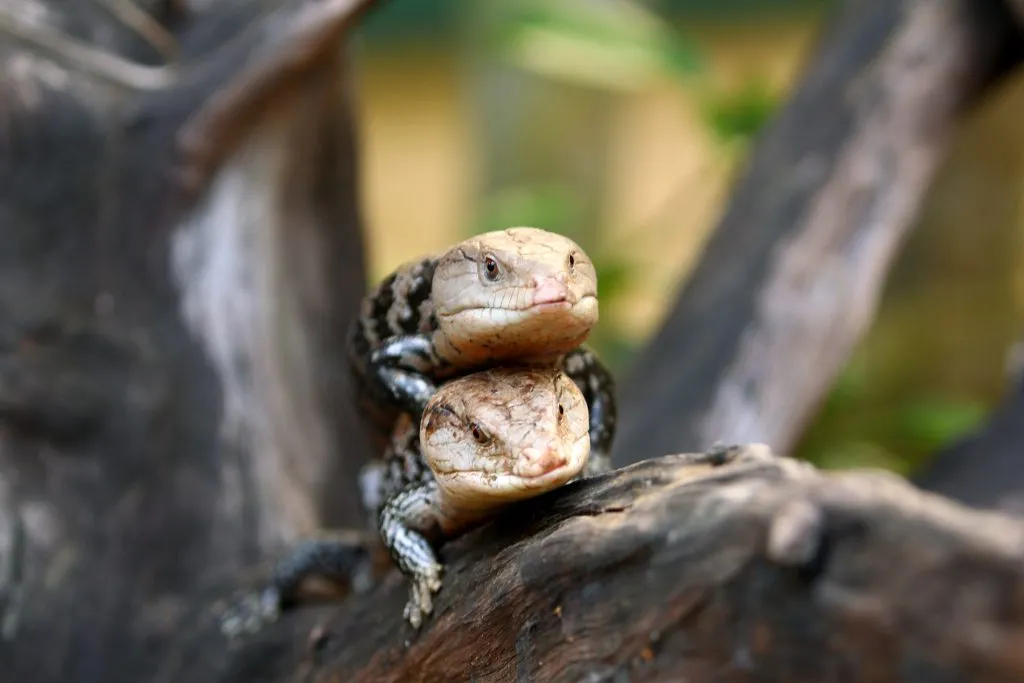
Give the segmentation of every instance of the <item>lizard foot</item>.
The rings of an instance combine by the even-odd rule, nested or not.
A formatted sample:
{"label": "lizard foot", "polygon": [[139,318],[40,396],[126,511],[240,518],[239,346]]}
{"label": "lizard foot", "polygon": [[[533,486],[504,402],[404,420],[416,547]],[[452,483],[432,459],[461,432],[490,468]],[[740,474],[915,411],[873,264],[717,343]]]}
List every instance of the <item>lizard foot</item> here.
{"label": "lizard foot", "polygon": [[233,604],[221,618],[221,631],[230,637],[246,632],[255,633],[268,624],[277,620],[288,605],[305,601],[299,590],[305,578],[320,577],[348,584],[352,592],[361,593],[373,586],[372,560],[366,540],[362,534],[337,530],[320,532],[318,536],[308,538],[280,559],[269,582],[262,590],[251,591]]}
{"label": "lizard foot", "polygon": [[220,630],[225,636],[236,637],[246,633],[256,633],[267,625],[277,620],[281,612],[282,599],[279,591],[272,587],[259,592],[249,592],[245,594],[227,609],[220,619]]}
{"label": "lizard foot", "polygon": [[404,609],[403,616],[414,629],[418,629],[426,616],[432,613],[433,608],[432,595],[438,591],[442,585],[441,574],[444,568],[438,564],[433,564],[425,571],[413,577],[410,592],[410,598]]}

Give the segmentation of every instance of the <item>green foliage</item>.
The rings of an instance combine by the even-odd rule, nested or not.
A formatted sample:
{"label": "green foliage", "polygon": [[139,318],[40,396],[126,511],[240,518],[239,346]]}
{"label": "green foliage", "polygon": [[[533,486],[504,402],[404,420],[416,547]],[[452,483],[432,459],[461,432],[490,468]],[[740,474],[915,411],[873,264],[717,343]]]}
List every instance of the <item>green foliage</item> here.
{"label": "green foliage", "polygon": [[566,79],[577,83],[616,90],[632,90],[647,87],[658,78],[683,79],[701,71],[703,61],[699,50],[658,17],[641,5],[620,0],[533,0],[529,2],[511,3],[492,37],[493,49],[503,58],[520,67],[551,77]]}
{"label": "green foliage", "polygon": [[874,378],[863,356],[858,355],[841,374],[825,401],[820,413],[803,438],[796,455],[825,468],[880,467],[906,475],[943,445],[975,429],[985,417],[986,409],[980,402],[963,397],[921,392],[900,396],[894,388],[886,388],[875,371]]}
{"label": "green foliage", "polygon": [[956,397],[942,396],[923,396],[905,405],[897,416],[901,432],[908,441],[924,451],[931,452],[954,439],[964,435],[979,426],[987,413],[985,406],[975,401]]}
{"label": "green foliage", "polygon": [[707,97],[702,108],[703,119],[712,133],[723,143],[745,142],[757,134],[775,113],[778,106],[778,99],[763,82],[756,80],[750,82],[737,92],[731,93],[712,94]]}

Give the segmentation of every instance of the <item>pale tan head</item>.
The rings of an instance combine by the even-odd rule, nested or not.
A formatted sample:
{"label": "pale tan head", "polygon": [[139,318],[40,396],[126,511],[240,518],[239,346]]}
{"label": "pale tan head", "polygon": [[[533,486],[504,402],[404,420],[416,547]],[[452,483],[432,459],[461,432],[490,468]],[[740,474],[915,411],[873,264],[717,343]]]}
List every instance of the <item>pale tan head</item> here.
{"label": "pale tan head", "polygon": [[451,518],[471,517],[509,502],[535,496],[564,484],[582,472],[590,453],[589,413],[582,393],[563,372],[547,369],[502,368],[472,374],[444,384],[428,403],[420,424],[420,443],[422,455],[434,474],[442,494],[444,513]]}
{"label": "pale tan head", "polygon": [[558,355],[576,348],[584,341],[598,321],[597,278],[593,263],[584,251],[570,238],[536,228],[518,227],[478,235],[455,246],[439,258],[432,285],[432,298],[439,323],[438,348],[443,355],[466,362],[486,362]]}

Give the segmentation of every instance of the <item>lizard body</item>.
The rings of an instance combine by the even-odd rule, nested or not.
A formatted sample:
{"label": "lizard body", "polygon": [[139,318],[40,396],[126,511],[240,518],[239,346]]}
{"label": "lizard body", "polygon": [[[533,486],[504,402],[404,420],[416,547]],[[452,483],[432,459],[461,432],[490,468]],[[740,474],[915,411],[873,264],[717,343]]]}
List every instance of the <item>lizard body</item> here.
{"label": "lizard body", "polygon": [[[431,609],[431,596],[440,586],[440,569],[432,545],[519,498],[538,494],[577,477],[608,471],[616,418],[613,381],[607,369],[583,343],[598,319],[596,271],[587,255],[569,238],[534,228],[513,228],[473,237],[436,256],[408,263],[394,271],[363,299],[360,315],[350,329],[347,351],[356,386],[357,402],[371,427],[383,457],[370,463],[359,478],[364,505],[375,521],[377,534],[403,572],[413,580],[406,618],[416,626]],[[306,541],[280,563],[260,603],[261,618],[274,617],[306,576],[322,574],[368,583],[369,543],[340,538],[334,531]],[[567,447],[571,454],[546,477],[530,478],[519,468]],[[461,427],[474,422],[494,437],[485,444],[459,438]],[[586,440],[571,440],[555,426],[581,424]],[[552,417],[562,395],[562,415]]]}
{"label": "lizard body", "polygon": [[[575,382],[557,368],[520,366],[496,368],[459,377],[442,385],[427,402],[418,430],[409,414],[401,415],[383,458],[367,466],[361,479],[365,503],[372,513],[378,535],[399,568],[411,581],[410,598],[404,610],[405,618],[417,629],[432,609],[432,594],[440,589],[443,567],[436,556],[436,546],[499,512],[513,502],[548,492],[577,477],[585,469],[590,453],[589,417],[585,399]],[[366,554],[348,541],[316,540],[303,545],[280,564],[262,605],[272,611],[307,577],[318,574],[350,576],[365,573]]]}
{"label": "lizard body", "polygon": [[504,363],[554,366],[564,370],[583,392],[590,414],[591,455],[588,470],[601,471],[608,466],[616,419],[613,378],[595,354],[583,344],[598,319],[597,277],[591,260],[576,243],[564,236],[534,228],[521,227],[481,234],[460,243],[438,255],[405,264],[394,271],[364,298],[359,317],[351,327],[348,342],[349,364],[354,373],[359,405],[374,431],[378,448],[382,450],[399,415],[404,412],[418,418],[441,382]]}

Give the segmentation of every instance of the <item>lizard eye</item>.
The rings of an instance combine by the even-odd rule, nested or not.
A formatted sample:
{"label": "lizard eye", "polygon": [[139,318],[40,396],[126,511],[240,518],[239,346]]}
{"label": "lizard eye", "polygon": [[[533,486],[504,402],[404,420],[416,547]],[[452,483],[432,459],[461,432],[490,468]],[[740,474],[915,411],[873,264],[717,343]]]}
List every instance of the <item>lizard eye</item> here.
{"label": "lizard eye", "polygon": [[560,419],[564,414],[564,408],[562,404],[558,404],[558,412]]}
{"label": "lizard eye", "polygon": [[475,422],[470,424],[470,430],[473,437],[479,444],[485,444],[490,440],[486,432]]}
{"label": "lizard eye", "polygon": [[574,252],[570,252],[568,259],[568,266],[570,270],[570,271],[574,268],[576,261]]}
{"label": "lizard eye", "polygon": [[489,255],[484,258],[483,265],[483,273],[485,278],[490,281],[496,280],[500,271],[497,260],[492,256]]}

